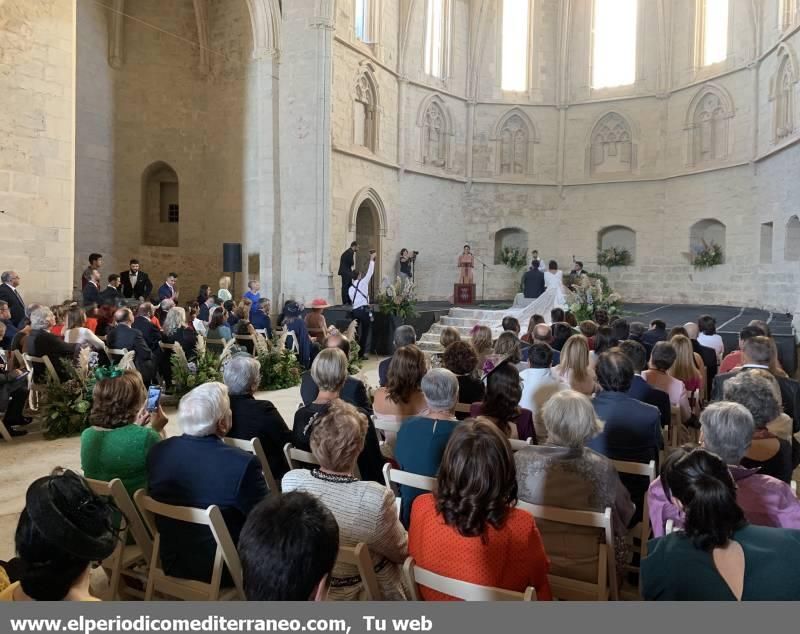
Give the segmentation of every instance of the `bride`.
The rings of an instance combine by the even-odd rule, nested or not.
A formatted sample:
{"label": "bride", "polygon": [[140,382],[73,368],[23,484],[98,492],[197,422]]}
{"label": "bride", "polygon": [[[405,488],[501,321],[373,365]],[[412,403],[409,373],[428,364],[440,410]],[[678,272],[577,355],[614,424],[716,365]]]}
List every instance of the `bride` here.
{"label": "bride", "polygon": [[554,302],[557,307],[566,308],[567,302],[564,292],[563,279],[563,272],[558,269],[558,263],[554,260],[550,260],[548,264],[548,270],[544,274],[545,285],[546,289],[555,288],[555,294]]}

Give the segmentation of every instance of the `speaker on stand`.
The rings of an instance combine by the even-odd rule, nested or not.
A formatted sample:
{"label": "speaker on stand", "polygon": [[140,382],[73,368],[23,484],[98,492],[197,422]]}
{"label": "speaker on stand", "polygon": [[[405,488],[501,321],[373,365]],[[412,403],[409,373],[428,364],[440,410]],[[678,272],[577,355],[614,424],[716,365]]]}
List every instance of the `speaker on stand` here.
{"label": "speaker on stand", "polygon": [[229,272],[233,274],[232,287],[232,294],[235,298],[238,294],[236,283],[236,273],[242,273],[242,247],[241,243],[223,243],[223,272]]}

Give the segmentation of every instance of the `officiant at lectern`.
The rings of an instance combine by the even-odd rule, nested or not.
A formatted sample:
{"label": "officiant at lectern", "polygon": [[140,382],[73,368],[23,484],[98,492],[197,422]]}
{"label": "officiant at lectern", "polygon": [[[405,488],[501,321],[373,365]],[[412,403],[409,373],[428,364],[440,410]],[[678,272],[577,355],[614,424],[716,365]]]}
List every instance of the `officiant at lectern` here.
{"label": "officiant at lectern", "polygon": [[458,284],[465,284],[470,285],[474,283],[473,275],[474,265],[474,257],[471,253],[471,249],[469,245],[465,245],[462,254],[458,259],[458,266],[460,271]]}

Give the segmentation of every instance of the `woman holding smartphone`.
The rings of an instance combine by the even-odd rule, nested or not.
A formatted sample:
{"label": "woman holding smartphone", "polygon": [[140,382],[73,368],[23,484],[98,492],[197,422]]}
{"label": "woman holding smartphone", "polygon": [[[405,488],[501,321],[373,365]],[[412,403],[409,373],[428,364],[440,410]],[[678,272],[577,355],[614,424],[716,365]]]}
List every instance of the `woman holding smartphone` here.
{"label": "woman holding smartphone", "polygon": [[120,478],[131,496],[137,489],[146,487],[146,461],[149,449],[164,437],[164,428],[168,421],[159,404],[160,388],[152,387],[149,395],[139,373],[134,370],[100,369],[93,393],[93,403],[90,418],[91,426],[81,434],[81,464],[85,477],[105,481]]}

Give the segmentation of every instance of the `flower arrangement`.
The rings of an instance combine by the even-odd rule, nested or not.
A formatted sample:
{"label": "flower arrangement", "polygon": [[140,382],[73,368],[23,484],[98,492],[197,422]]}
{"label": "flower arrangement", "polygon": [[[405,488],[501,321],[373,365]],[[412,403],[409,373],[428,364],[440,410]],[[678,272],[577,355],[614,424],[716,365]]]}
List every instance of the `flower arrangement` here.
{"label": "flower arrangement", "polygon": [[593,319],[596,310],[603,309],[611,316],[621,313],[622,296],[613,290],[604,276],[593,273],[588,274],[579,276],[571,290],[569,301],[569,309],[579,322],[584,320]]}
{"label": "flower arrangement", "polygon": [[88,425],[88,420],[92,405],[92,396],[94,385],[99,378],[104,378],[105,374],[119,370],[114,365],[110,368],[97,368],[98,354],[89,348],[84,348],[80,353],[77,365],[66,359],[62,360],[63,366],[69,373],[70,378],[64,382],[48,379],[47,386],[40,405],[45,438],[52,439],[71,436],[81,433]]}
{"label": "flower arrangement", "polygon": [[204,338],[199,335],[195,349],[197,354],[194,361],[189,362],[181,346],[176,346],[170,360],[174,393],[179,398],[195,387],[209,382],[222,381],[222,374],[221,367],[223,358],[206,349]]}
{"label": "flower arrangement", "polygon": [[269,349],[260,348],[257,352],[257,358],[261,367],[261,378],[260,389],[267,390],[275,390],[288,388],[298,385],[301,380],[301,369],[295,354],[290,350],[281,347],[277,338]]}
{"label": "flower arrangement", "polygon": [[624,248],[610,247],[598,251],[597,261],[599,266],[605,266],[609,269],[616,266],[629,266],[632,262],[632,257],[630,251]]}
{"label": "flower arrangement", "polygon": [[724,260],[724,255],[721,245],[714,242],[707,242],[702,239],[702,247],[694,249],[692,260],[693,266],[697,269],[705,269],[722,264]]}
{"label": "flower arrangement", "polygon": [[527,264],[527,249],[523,250],[515,247],[511,247],[505,246],[500,253],[500,262],[515,271],[521,271]]}
{"label": "flower arrangement", "polygon": [[392,316],[397,316],[407,319],[412,318],[416,316],[416,307],[417,301],[414,282],[410,279],[403,279],[398,276],[392,284],[387,278],[383,279],[381,290],[376,299],[380,307],[380,312]]}

